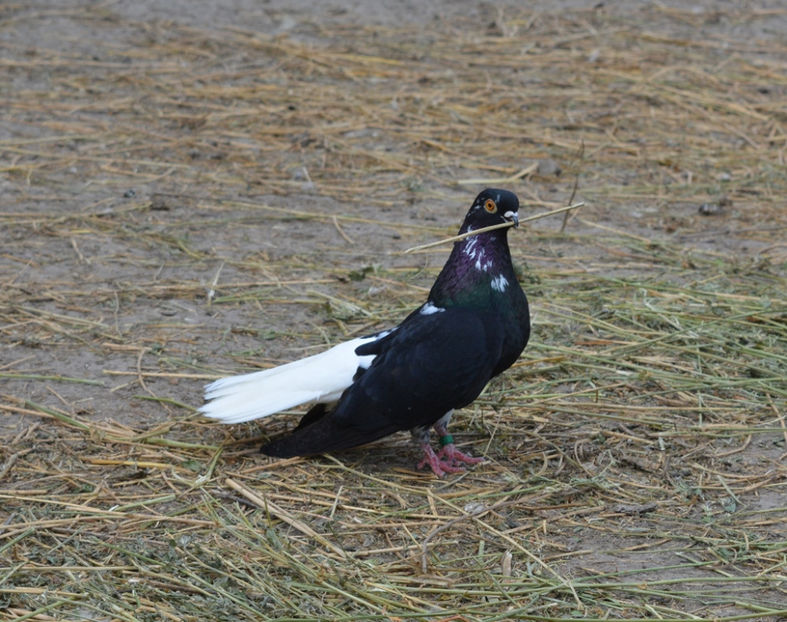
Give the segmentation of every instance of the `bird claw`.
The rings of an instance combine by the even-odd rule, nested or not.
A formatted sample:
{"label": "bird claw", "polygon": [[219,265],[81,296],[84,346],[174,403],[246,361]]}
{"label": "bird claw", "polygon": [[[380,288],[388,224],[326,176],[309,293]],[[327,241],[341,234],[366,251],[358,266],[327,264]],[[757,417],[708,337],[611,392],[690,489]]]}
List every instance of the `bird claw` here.
{"label": "bird claw", "polygon": [[423,460],[417,464],[417,468],[421,469],[428,465],[436,476],[440,478],[447,473],[460,473],[466,469],[459,463],[474,464],[481,462],[483,458],[473,457],[463,453],[457,449],[453,443],[443,446],[438,453],[435,453],[431,446],[427,444],[423,445],[424,455]]}
{"label": "bird claw", "polygon": [[474,457],[459,451],[453,443],[451,443],[442,447],[436,456],[441,459],[446,458],[453,464],[457,463],[476,464],[482,462],[484,458],[478,457]]}

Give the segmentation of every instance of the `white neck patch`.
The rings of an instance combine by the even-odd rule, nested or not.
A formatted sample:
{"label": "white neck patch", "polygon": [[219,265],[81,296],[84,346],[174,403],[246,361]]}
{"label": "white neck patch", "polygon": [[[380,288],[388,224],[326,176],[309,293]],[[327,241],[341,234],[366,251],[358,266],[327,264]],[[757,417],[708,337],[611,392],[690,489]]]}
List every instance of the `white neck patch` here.
{"label": "white neck patch", "polygon": [[491,288],[499,292],[504,292],[507,288],[509,283],[507,279],[502,274],[493,278],[491,282]]}
{"label": "white neck patch", "polygon": [[[475,261],[474,265],[477,270],[487,272],[491,267],[493,262],[485,260],[485,253],[483,248],[478,246],[478,240],[477,236],[472,236],[466,240],[463,250],[463,253],[471,259]],[[473,229],[468,228],[468,232]]]}

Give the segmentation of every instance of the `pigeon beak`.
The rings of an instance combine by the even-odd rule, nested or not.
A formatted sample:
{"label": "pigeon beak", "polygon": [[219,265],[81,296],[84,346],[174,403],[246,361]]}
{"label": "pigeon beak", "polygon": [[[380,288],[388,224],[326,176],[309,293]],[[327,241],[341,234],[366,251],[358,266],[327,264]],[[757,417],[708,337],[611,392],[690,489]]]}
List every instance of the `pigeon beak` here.
{"label": "pigeon beak", "polygon": [[515,228],[519,226],[519,220],[517,212],[509,211],[503,214],[505,219],[513,222]]}

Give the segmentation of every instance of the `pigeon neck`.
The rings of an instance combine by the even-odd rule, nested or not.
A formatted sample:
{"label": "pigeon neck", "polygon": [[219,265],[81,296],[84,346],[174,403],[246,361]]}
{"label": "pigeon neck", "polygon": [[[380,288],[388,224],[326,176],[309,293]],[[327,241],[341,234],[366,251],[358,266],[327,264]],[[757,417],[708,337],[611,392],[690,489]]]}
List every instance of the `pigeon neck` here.
{"label": "pigeon neck", "polygon": [[[451,255],[437,279],[430,293],[429,300],[438,306],[463,306],[482,307],[494,305],[494,298],[505,292],[516,280],[511,262],[505,230],[499,230],[471,236],[455,243]],[[470,226],[463,226],[460,234],[472,230]]]}
{"label": "pigeon neck", "polygon": [[[505,230],[498,230],[468,237],[456,243],[451,258],[461,263],[470,262],[477,270],[485,272],[498,271],[505,265],[510,263],[510,257]],[[461,233],[472,232],[472,226],[466,226]]]}

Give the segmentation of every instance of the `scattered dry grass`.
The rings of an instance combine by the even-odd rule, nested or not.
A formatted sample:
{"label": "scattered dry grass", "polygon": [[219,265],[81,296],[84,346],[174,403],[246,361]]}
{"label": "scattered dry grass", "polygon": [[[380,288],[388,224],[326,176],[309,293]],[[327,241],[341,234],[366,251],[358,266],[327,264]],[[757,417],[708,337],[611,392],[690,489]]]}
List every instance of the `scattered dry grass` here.
{"label": "scattered dry grass", "polygon": [[[9,7],[0,12],[0,33],[53,33],[24,45],[11,35],[1,41],[6,115],[0,145],[3,184],[0,313],[0,615],[3,619],[182,620],[467,620],[540,619],[778,620],[787,616],[787,308],[785,296],[784,41],[723,33],[784,17],[784,10],[698,13],[658,7],[632,15],[583,11],[549,14],[506,12],[482,31],[456,18],[428,29],[305,24],[288,35],[270,36],[247,30],[129,21],[105,6],[51,12]],[[535,335],[521,361],[456,418],[454,436],[488,461],[462,475],[439,480],[411,468],[416,458],[404,435],[335,456],[274,462],[255,453],[260,440],[293,424],[290,417],[225,429],[195,415],[203,382],[218,375],[271,364],[398,320],[422,300],[447,251],[443,248],[403,255],[404,248],[451,234],[479,185],[510,186],[534,210],[570,203],[575,179],[583,207],[561,232],[559,218],[510,235],[516,261],[533,304]],[[548,157],[560,162],[563,176],[539,175],[533,163]]]}

